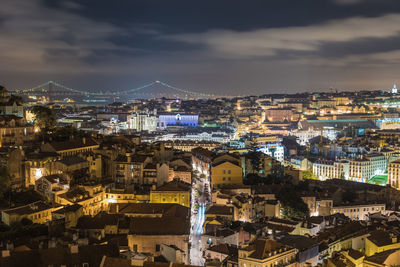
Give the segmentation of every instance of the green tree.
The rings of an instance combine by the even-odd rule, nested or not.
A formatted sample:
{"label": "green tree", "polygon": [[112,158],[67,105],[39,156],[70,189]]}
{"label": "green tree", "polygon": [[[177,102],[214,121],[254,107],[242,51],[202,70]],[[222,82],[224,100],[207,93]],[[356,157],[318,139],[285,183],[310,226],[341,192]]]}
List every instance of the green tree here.
{"label": "green tree", "polygon": [[1,166],[0,169],[0,198],[4,199],[4,195],[9,189],[11,181],[11,177],[8,170],[7,166]]}
{"label": "green tree", "polygon": [[298,191],[290,184],[285,184],[287,185],[283,186],[278,195],[278,198],[282,206],[282,214],[284,218],[304,219],[309,216],[309,209],[302,199]]}
{"label": "green tree", "polygon": [[69,140],[72,136],[73,138],[77,137],[80,137],[80,134],[78,130],[77,129],[70,126],[67,126],[63,127],[57,127],[53,133],[52,132],[52,137],[57,141],[64,141]]}
{"label": "green tree", "polygon": [[263,180],[258,174],[249,173],[249,175],[248,173],[243,181],[244,184],[247,185],[255,185],[260,184],[264,181]]}
{"label": "green tree", "polygon": [[16,102],[18,106],[19,105],[24,105],[25,101],[24,100],[21,96],[13,95],[11,95],[10,98],[10,102],[12,103]]}
{"label": "green tree", "polygon": [[42,129],[44,129],[46,132],[54,127],[56,120],[54,113],[50,108],[42,106],[35,106],[32,108],[32,112],[35,116],[35,120],[34,121],[36,125]]}
{"label": "green tree", "polygon": [[351,203],[355,201],[357,197],[356,193],[354,191],[347,189],[347,190],[343,192],[342,197],[342,201],[346,203]]}
{"label": "green tree", "polygon": [[303,179],[306,179],[319,180],[311,171],[307,170],[305,171],[303,171]]}
{"label": "green tree", "polygon": [[33,223],[30,219],[26,218],[22,218],[21,221],[20,221],[23,226],[28,226],[33,224]]}

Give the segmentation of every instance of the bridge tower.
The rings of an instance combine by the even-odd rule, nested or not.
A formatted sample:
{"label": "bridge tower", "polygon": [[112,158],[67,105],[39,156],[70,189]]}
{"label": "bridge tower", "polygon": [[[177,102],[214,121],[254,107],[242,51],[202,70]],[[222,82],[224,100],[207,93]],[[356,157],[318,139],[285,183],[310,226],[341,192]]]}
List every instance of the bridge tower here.
{"label": "bridge tower", "polygon": [[51,103],[52,95],[52,91],[53,87],[52,89],[53,84],[51,80],[48,84],[48,88],[47,92],[49,103]]}

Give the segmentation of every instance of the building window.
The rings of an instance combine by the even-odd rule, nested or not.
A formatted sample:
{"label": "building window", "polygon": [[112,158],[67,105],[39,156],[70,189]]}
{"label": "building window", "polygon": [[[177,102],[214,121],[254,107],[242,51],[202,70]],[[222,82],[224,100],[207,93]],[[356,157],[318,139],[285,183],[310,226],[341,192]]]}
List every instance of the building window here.
{"label": "building window", "polygon": [[158,252],[160,251],[160,245],[158,244],[156,244],[156,249],[155,247],[157,253]]}

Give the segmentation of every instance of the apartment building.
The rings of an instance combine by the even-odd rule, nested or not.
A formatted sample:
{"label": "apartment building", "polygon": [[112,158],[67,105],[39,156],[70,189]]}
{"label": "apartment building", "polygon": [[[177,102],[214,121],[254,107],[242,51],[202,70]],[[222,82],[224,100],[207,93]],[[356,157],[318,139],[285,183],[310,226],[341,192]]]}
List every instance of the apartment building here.
{"label": "apartment building", "polygon": [[349,175],[349,162],[344,160],[340,161],[320,160],[316,161],[312,165],[313,174],[317,177],[322,180],[329,179],[348,179]]}
{"label": "apartment building", "polygon": [[388,184],[389,184],[394,188],[400,190],[400,160],[395,160],[397,161],[390,162],[388,168]]}
{"label": "apartment building", "polygon": [[380,154],[368,154],[370,155],[363,156],[363,158],[351,160],[349,166],[349,179],[354,181],[361,182],[366,182],[375,175],[384,173],[386,169],[387,165],[387,161],[384,155]]}
{"label": "apartment building", "polygon": [[332,207],[332,214],[339,213],[341,213],[353,220],[368,220],[369,216],[369,214],[379,212],[384,213],[385,211],[385,204],[363,204],[361,205],[337,206]]}

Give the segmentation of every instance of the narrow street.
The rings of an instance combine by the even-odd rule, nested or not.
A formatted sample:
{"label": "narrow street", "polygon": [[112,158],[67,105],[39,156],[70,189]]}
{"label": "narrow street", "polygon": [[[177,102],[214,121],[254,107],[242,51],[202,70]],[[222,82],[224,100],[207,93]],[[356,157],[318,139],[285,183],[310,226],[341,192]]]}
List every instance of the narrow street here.
{"label": "narrow street", "polygon": [[209,192],[209,183],[203,179],[196,179],[192,186],[193,186],[192,193],[192,201],[191,205],[192,209],[191,224],[191,229],[190,240],[191,244],[190,255],[191,264],[198,266],[204,266],[205,260],[204,262],[201,240],[201,236],[203,232],[203,226],[205,219],[206,204],[208,203],[210,197]]}

